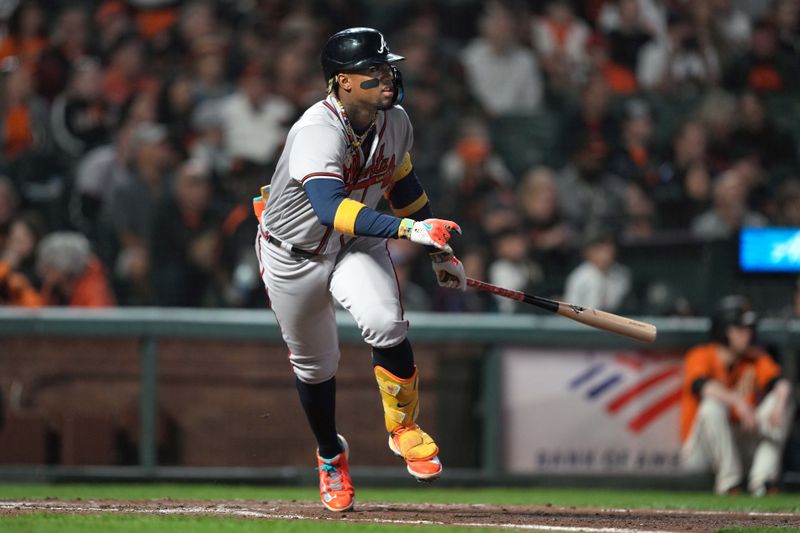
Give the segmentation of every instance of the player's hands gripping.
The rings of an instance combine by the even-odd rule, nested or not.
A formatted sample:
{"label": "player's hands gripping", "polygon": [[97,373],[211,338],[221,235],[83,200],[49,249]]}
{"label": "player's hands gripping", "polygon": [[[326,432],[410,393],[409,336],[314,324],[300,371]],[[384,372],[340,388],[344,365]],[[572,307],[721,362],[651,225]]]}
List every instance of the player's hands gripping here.
{"label": "player's hands gripping", "polygon": [[746,401],[744,397],[737,396],[732,406],[734,411],[739,418],[742,429],[748,432],[754,431],[757,427],[757,423],[755,411],[751,405]]}
{"label": "player's hands gripping", "polygon": [[435,247],[445,252],[452,254],[452,249],[447,242],[451,236],[451,231],[454,230],[461,235],[461,228],[454,222],[447,220],[431,218],[423,221],[414,221],[405,217],[401,222],[398,231],[398,238],[404,238],[416,243]]}
{"label": "player's hands gripping", "polygon": [[463,265],[453,254],[441,251],[429,254],[431,258],[433,270],[436,274],[438,284],[443,287],[457,289],[465,291],[467,286],[466,281],[466,277]]}

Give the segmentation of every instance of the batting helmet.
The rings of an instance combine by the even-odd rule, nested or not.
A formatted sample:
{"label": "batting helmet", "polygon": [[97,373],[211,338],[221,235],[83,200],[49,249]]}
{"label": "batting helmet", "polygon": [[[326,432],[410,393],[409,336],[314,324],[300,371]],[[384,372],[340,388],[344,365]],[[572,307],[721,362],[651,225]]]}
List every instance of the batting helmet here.
{"label": "batting helmet", "polygon": [[[383,35],[375,29],[363,27],[357,27],[340,31],[331,36],[326,43],[322,51],[321,60],[323,71],[326,81],[330,81],[333,76],[340,72],[350,72],[406,59],[402,56],[391,53]],[[395,88],[395,101],[401,100],[403,91],[402,80],[399,70],[392,66],[393,81]]]}
{"label": "batting helmet", "polygon": [[715,341],[724,344],[728,344],[727,331],[728,326],[733,325],[752,328],[754,331],[758,321],[758,316],[752,309],[747,299],[739,295],[730,295],[722,299],[717,305],[712,316],[711,331],[711,338]]}

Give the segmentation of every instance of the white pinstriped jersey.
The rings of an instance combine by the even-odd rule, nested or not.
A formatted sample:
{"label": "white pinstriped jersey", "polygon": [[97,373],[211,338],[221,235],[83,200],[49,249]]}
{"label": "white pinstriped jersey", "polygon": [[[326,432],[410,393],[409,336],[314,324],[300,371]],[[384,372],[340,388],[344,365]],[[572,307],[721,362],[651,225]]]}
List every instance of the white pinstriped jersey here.
{"label": "white pinstriped jersey", "polygon": [[320,223],[303,188],[305,181],[316,179],[336,179],[344,182],[348,197],[375,209],[386,190],[390,187],[395,170],[413,144],[413,130],[406,112],[399,106],[377,113],[375,132],[366,162],[361,150],[352,148],[341,112],[333,96],[329,95],[326,99],[310,107],[291,128],[271,182],[270,194],[261,222],[262,227],[279,239],[302,249],[323,254],[335,253],[352,237],[344,235]]}

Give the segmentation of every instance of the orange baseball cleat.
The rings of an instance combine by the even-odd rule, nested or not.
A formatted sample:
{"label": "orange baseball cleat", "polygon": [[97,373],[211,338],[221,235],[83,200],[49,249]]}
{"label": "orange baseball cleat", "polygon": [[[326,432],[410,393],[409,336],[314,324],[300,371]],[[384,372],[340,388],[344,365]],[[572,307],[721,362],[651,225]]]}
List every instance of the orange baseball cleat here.
{"label": "orange baseball cleat", "polygon": [[401,427],[392,432],[389,437],[389,447],[395,454],[404,458],[406,462],[408,472],[419,481],[432,481],[439,477],[442,471],[442,465],[438,457],[438,448],[432,438],[415,424],[409,427]]}
{"label": "orange baseball cleat", "polygon": [[344,451],[332,458],[328,459],[320,457],[317,450],[316,456],[318,464],[320,497],[323,504],[328,510],[336,512],[344,512],[352,509],[354,505],[354,499],[355,493],[350,476],[348,463],[349,449],[345,439],[340,434],[338,437]]}

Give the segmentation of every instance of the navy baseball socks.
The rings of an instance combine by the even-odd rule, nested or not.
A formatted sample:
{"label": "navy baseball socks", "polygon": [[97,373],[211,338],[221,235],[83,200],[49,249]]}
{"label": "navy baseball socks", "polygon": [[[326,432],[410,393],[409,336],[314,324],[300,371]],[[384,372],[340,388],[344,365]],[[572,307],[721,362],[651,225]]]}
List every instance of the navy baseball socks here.
{"label": "navy baseball socks", "polygon": [[431,481],[439,477],[443,467],[438,457],[439,449],[433,439],[416,424],[419,407],[418,374],[416,368],[409,378],[400,378],[377,364],[374,369],[383,404],[386,428],[389,433],[389,446],[391,451],[405,460],[408,472],[419,481]]}
{"label": "navy baseball socks", "polygon": [[336,381],[334,377],[325,382],[314,384],[305,383],[296,377],[295,382],[301,404],[306,415],[307,420],[318,444],[320,454],[324,457],[333,457],[344,451],[337,436],[335,421],[336,391]]}
{"label": "navy baseball socks", "polygon": [[338,442],[343,451],[330,459],[321,457],[318,449],[316,454],[319,474],[319,483],[320,497],[323,504],[329,511],[342,512],[351,510],[354,505],[355,492],[349,472],[349,447],[343,436],[337,435]]}
{"label": "navy baseball socks", "polygon": [[349,471],[349,448],[346,440],[335,432],[335,405],[336,383],[334,378],[319,384],[311,384],[305,383],[296,378],[296,387],[310,426],[318,443],[316,454],[319,477],[320,498],[326,508],[337,513],[353,509],[355,493]]}

